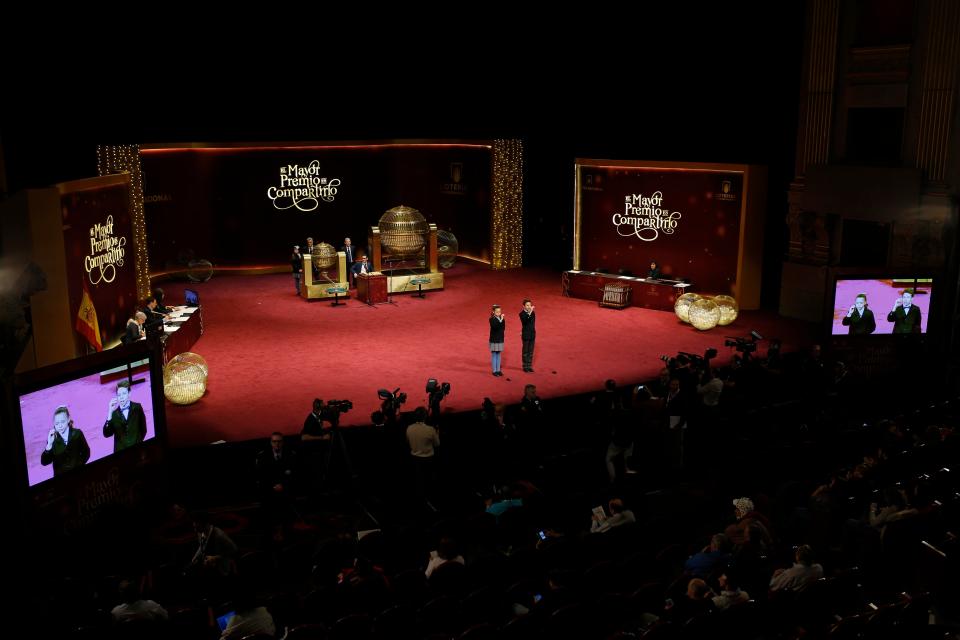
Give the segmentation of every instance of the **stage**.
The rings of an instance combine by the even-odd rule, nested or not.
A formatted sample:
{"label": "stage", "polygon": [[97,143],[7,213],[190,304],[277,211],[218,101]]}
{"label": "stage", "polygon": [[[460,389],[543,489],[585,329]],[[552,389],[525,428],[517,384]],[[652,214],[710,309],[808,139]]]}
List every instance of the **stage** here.
{"label": "stage", "polygon": [[[476,410],[487,396],[495,402],[517,403],[526,384],[533,383],[542,399],[601,389],[607,377],[623,385],[654,377],[663,365],[658,357],[683,351],[701,354],[710,346],[719,350],[718,365],[729,362],[735,350],[723,346],[724,336],[746,337],[753,329],[766,338],[780,337],[786,352],[814,343],[815,326],[779,317],[771,312],[742,312],[734,324],[703,333],[678,321],[672,312],[632,308],[620,310],[600,308],[596,302],[562,296],[560,272],[543,269],[492,270],[485,265],[460,262],[444,272],[445,290],[427,292],[423,299],[411,294],[394,294],[391,303],[370,307],[352,298],[343,307],[321,300],[307,302],[296,295],[292,275],[218,276],[207,282],[188,286],[198,292],[203,306],[204,334],[191,349],[205,358],[209,366],[207,394],[193,406],[166,405],[170,445],[178,447],[265,438],[275,429],[289,435],[298,434],[315,398],[353,401],[354,409],[341,417],[342,426],[370,424],[370,414],[379,408],[378,388],[399,389],[409,395],[404,411],[425,403],[425,383],[430,376],[451,384],[452,391],[442,402],[443,412]],[[533,373],[522,372],[519,312],[523,298],[530,297],[537,308],[537,334]],[[502,377],[492,376],[488,349],[489,311],[494,302],[504,307],[507,325]],[[182,300],[183,284],[164,283],[169,301]]]}

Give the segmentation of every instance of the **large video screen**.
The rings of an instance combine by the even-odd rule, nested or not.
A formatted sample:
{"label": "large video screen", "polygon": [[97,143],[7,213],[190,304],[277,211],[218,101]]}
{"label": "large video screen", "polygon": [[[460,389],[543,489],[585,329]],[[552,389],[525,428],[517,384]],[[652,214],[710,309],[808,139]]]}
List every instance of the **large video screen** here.
{"label": "large video screen", "polygon": [[932,278],[891,278],[885,279],[845,278],[836,280],[831,335],[867,335],[922,334],[927,333],[933,285]]}
{"label": "large video screen", "polygon": [[129,372],[125,366],[81,376],[20,394],[19,399],[29,486],[71,473],[95,461],[141,444],[156,437],[151,374],[147,361]]}

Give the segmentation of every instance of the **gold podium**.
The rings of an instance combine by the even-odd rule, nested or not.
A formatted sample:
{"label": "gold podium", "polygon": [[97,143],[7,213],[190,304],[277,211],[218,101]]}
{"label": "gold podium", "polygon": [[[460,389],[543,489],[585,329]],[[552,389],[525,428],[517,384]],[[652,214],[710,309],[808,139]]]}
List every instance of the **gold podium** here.
{"label": "gold podium", "polygon": [[[444,286],[444,275],[438,265],[437,225],[430,222],[427,226],[427,231],[424,235],[423,252],[423,265],[415,269],[404,268],[405,270],[418,272],[398,274],[394,273],[397,269],[384,269],[384,258],[390,256],[389,249],[384,251],[380,226],[370,226],[368,240],[371,253],[370,257],[374,270],[380,272],[390,272],[388,288],[389,293],[417,293],[429,290],[442,290]],[[411,280],[429,280],[429,282],[411,282]],[[419,262],[419,256],[415,259]]]}

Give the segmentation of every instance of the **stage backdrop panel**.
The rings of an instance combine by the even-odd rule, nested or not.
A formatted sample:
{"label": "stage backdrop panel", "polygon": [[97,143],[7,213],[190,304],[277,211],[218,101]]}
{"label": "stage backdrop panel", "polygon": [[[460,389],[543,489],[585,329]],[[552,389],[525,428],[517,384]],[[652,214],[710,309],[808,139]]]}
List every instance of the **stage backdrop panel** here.
{"label": "stage backdrop panel", "polygon": [[[116,342],[137,308],[135,257],[130,199],[130,175],[124,174],[57,184],[61,197],[61,212],[65,258],[65,276],[71,314],[70,323],[74,327],[85,289],[95,309],[103,348]],[[78,353],[85,353],[87,341],[78,335]]]}
{"label": "stage backdrop panel", "polygon": [[759,303],[762,252],[763,214],[752,210],[764,202],[766,177],[764,168],[744,165],[687,164],[577,159],[576,186],[574,268],[586,270],[605,269],[613,273],[626,269],[638,276],[646,275],[651,261],[658,262],[665,278],[690,280],[696,292],[735,295],[742,308],[757,308]]}
{"label": "stage backdrop panel", "polygon": [[402,204],[418,209],[430,222],[457,235],[461,254],[489,260],[491,151],[487,144],[397,144],[341,145],[287,144],[205,147],[141,147],[141,157],[149,256],[152,272],[180,268],[192,259],[208,259],[216,265],[266,265],[286,263],[292,243],[304,244],[307,236],[339,247],[348,235],[358,247],[365,247],[369,226],[377,224],[384,211]]}

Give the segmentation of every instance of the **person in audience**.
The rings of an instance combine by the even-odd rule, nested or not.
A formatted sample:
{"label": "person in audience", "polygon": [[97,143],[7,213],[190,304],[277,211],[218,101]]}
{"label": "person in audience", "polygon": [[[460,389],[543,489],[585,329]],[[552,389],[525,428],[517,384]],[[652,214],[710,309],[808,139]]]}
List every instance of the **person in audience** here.
{"label": "person in audience", "polygon": [[700,578],[694,578],[689,581],[683,598],[676,601],[669,600],[665,606],[663,618],[677,624],[684,624],[688,621],[698,616],[711,613],[715,610],[713,599],[717,594],[710,588],[706,581]]}
{"label": "person in audience", "polygon": [[713,604],[717,611],[722,611],[744,603],[750,600],[749,594],[740,588],[739,579],[736,572],[729,568],[719,577],[720,594],[712,598]]}
{"label": "person in audience", "polygon": [[712,536],[710,544],[703,548],[700,552],[689,557],[684,566],[685,573],[695,577],[702,578],[710,576],[717,567],[724,566],[729,563],[732,557],[730,553],[732,545],[725,534],[719,533]]}
{"label": "person in audience", "polygon": [[868,335],[873,333],[876,328],[875,320],[873,312],[867,306],[867,297],[865,293],[860,293],[855,298],[855,302],[849,309],[846,315],[842,320],[842,325],[847,326],[849,335]]}
{"label": "person in audience", "polygon": [[794,565],[787,569],[777,569],[774,573],[769,586],[771,592],[782,591],[801,591],[824,575],[823,566],[813,563],[814,555],[813,549],[808,545],[801,545],[796,548]]}
{"label": "person in audience", "polygon": [[168,612],[160,605],[152,600],[142,599],[136,583],[128,579],[120,581],[119,590],[122,603],[114,607],[110,612],[114,622],[120,623],[145,621],[164,622],[169,619]]}
{"label": "person in audience", "polygon": [[611,438],[607,448],[605,461],[610,484],[615,484],[617,479],[618,461],[622,461],[622,465],[625,473],[630,474],[637,473],[632,467],[636,437],[636,418],[623,410],[618,410],[609,414],[606,420],[611,429]]}
{"label": "person in audience", "polygon": [[294,245],[290,260],[292,274],[295,284],[296,295],[299,296],[301,293],[301,283],[303,275],[303,258],[298,245]]}
{"label": "person in audience", "polygon": [[425,572],[425,576],[429,579],[435,570],[442,565],[450,562],[454,562],[465,566],[465,559],[458,551],[455,543],[450,537],[442,537],[437,549],[430,552],[430,557]]}
{"label": "person in audience", "polygon": [[124,335],[122,336],[121,341],[124,344],[131,344],[141,339],[145,338],[145,331],[144,327],[147,318],[146,314],[141,311],[136,311],[133,318],[129,319],[126,326]]}
{"label": "person in audience", "polygon": [[536,322],[535,307],[530,299],[524,299],[522,309],[519,314],[522,328],[521,334],[522,344],[522,359],[523,371],[529,373],[533,373],[532,363],[534,355],[536,332]]}
{"label": "person in audience", "polygon": [[665,367],[660,370],[660,371],[656,380],[655,380],[647,387],[650,393],[651,399],[655,400],[665,398],[670,390],[671,373],[669,368]]}
{"label": "person in audience", "polygon": [[770,532],[771,526],[769,520],[762,514],[755,509],[754,503],[749,497],[741,497],[732,501],[737,522],[727,527],[725,533],[733,544],[739,546],[746,542],[748,529],[752,524],[760,527],[763,534],[764,541],[769,544],[773,540]]}
{"label": "person in audience", "polygon": [[489,333],[489,347],[491,354],[491,358],[493,375],[498,377],[503,376],[501,369],[501,358],[504,345],[505,327],[505,318],[500,305],[493,304],[489,321],[490,330]]}
{"label": "person in audience", "polygon": [[256,467],[261,500],[268,523],[275,528],[274,537],[283,535],[282,527],[293,515],[293,496],[296,467],[296,458],[295,451],[285,446],[283,434],[278,431],[272,433],[270,439],[270,448],[260,452],[256,459]]}
{"label": "person in audience", "polygon": [[231,617],[221,635],[219,640],[234,640],[261,635],[272,637],[276,636],[276,626],[273,617],[265,607],[258,605],[251,586],[242,585],[238,590],[232,601],[235,615]]}
{"label": "person in audience", "polygon": [[113,437],[115,453],[140,443],[144,440],[147,431],[146,418],[141,404],[130,400],[131,386],[129,380],[120,380],[116,386],[116,395],[110,399],[108,407],[108,415],[103,427],[103,438]]}
{"label": "person in audience", "polygon": [[223,530],[213,525],[209,514],[201,511],[193,514],[193,527],[198,539],[198,545],[191,562],[191,567],[201,570],[209,575],[224,577],[236,574],[236,564],[235,559],[238,549],[237,545],[233,541]]}
{"label": "person in audience", "polygon": [[323,415],[323,410],[324,404],[322,399],[317,398],[313,401],[311,413],[306,418],[301,433],[301,440],[305,442],[330,439],[330,433],[324,430],[323,425],[324,420]]}
{"label": "person in audience", "polygon": [[67,407],[61,405],[55,409],[53,418],[54,424],[53,428],[49,431],[45,448],[41,455],[40,461],[43,466],[53,464],[53,473],[54,477],[85,465],[90,457],[90,449],[82,430],[75,428]]}
{"label": "person in audience", "polygon": [[696,388],[702,406],[708,409],[716,409],[719,405],[722,392],[724,387],[724,383],[719,377],[716,370],[709,366],[705,366],[701,383]]}
{"label": "person in audience", "polygon": [[868,515],[868,521],[871,526],[880,533],[881,537],[889,523],[911,517],[917,514],[916,510],[909,507],[903,494],[897,487],[887,487],[882,493],[882,503],[875,502],[870,505]]}
{"label": "person in audience", "polygon": [[493,516],[499,520],[499,517],[508,510],[522,507],[524,503],[522,497],[518,496],[515,491],[510,491],[506,486],[499,490],[499,495],[495,494],[490,494],[485,497],[485,512]]}
{"label": "person in audience", "polygon": [[893,334],[917,334],[921,333],[921,312],[918,306],[912,304],[913,297],[914,293],[914,289],[905,289],[901,292],[901,296],[896,299],[894,307],[888,314],[887,319],[888,322],[894,323],[893,330]]}
{"label": "person in audience", "polygon": [[537,387],[531,383],[524,386],[524,394],[519,407],[520,415],[525,423],[537,423],[543,416],[543,408],[541,400],[537,394]]}
{"label": "person in audience", "polygon": [[591,529],[591,533],[603,533],[620,526],[636,522],[636,518],[634,514],[631,510],[625,508],[624,503],[621,498],[613,498],[608,503],[609,516],[602,518],[596,513],[592,515]]}

